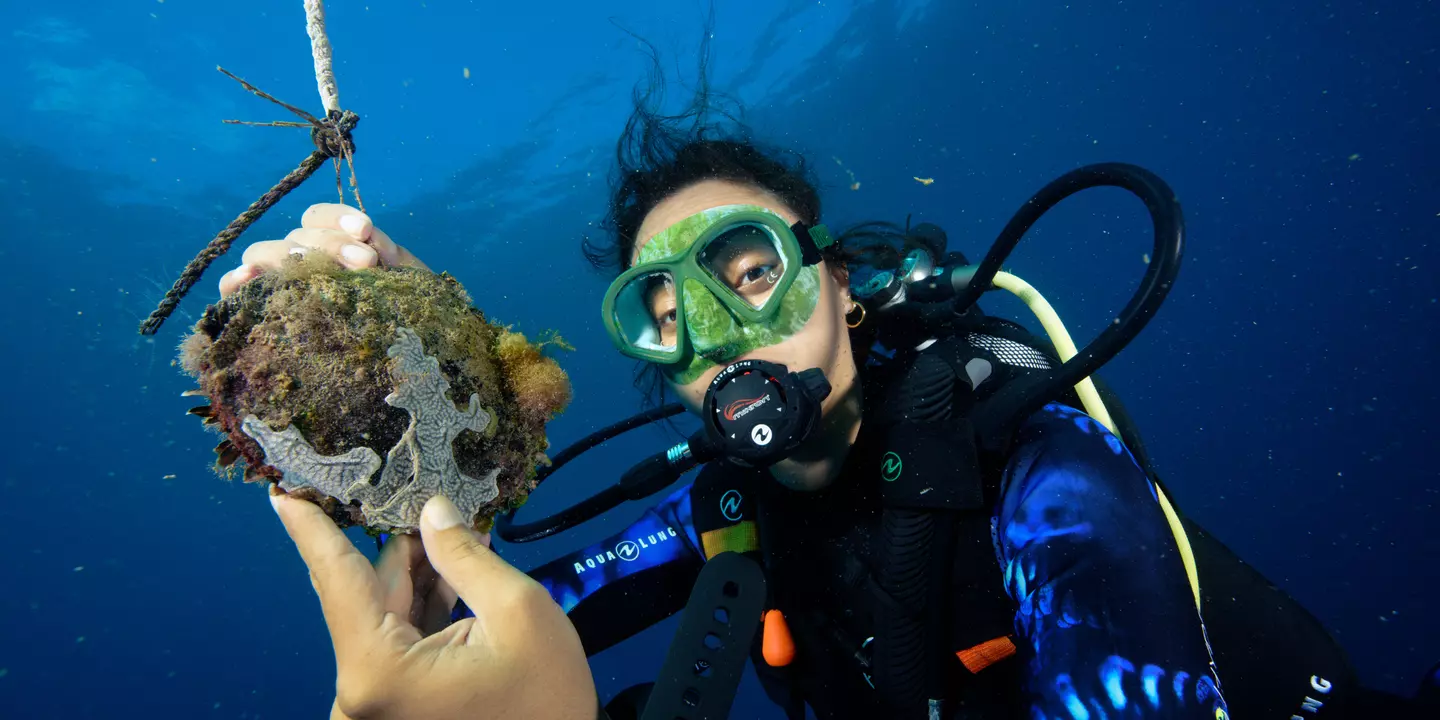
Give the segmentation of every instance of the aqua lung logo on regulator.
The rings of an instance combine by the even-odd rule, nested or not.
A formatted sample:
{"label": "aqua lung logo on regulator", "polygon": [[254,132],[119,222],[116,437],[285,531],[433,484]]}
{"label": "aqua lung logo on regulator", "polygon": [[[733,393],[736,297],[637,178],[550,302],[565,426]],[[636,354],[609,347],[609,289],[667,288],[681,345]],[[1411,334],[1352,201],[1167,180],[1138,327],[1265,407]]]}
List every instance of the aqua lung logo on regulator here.
{"label": "aqua lung logo on regulator", "polygon": [[771,428],[767,424],[759,423],[751,429],[750,436],[753,443],[759,446],[767,446],[774,436]]}
{"label": "aqua lung logo on regulator", "polygon": [[573,563],[573,567],[577,575],[597,568],[609,562],[619,561],[632,562],[639,559],[646,550],[656,545],[676,538],[677,532],[672,526],[640,537],[620,541],[610,550],[599,552]]}

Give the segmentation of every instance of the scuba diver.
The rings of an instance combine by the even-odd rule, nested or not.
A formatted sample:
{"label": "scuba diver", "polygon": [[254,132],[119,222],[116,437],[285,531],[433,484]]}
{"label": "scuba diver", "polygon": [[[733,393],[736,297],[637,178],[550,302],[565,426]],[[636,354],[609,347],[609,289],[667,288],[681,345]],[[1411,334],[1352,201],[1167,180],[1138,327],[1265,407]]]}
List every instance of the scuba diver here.
{"label": "scuba diver", "polygon": [[[284,496],[272,499],[315,580],[337,655],[336,717],[726,717],[746,662],[787,717],[1070,718],[1431,718],[1440,701],[1434,672],[1414,699],[1362,688],[1339,647],[1311,615],[1176,509],[1116,398],[1095,382],[1094,373],[1144,327],[1173,285],[1183,249],[1183,219],[1168,185],[1142,168],[1114,163],[1081,168],[1047,185],[1023,206],[980,264],[950,250],[940,227],[867,224],[834,236],[821,222],[820,195],[803,170],[743,139],[721,139],[700,121],[702,96],[683,127],[640,106],[621,140],[619,183],[610,200],[610,243],[587,242],[587,256],[617,273],[602,302],[602,319],[614,345],[678,398],[560,452],[542,480],[586,449],[627,430],[689,410],[701,426],[684,441],[636,464],[616,485],[553,517],[523,522],[512,512],[494,530],[512,543],[553,536],[625,501],[670,491],[629,528],[522,574],[498,559],[442,497],[426,504],[420,537],[391,537],[373,569],[316,507]],[[999,266],[1038,217],[1070,194],[1100,185],[1122,187],[1141,197],[1155,222],[1155,255],[1133,299],[1097,339],[1077,350],[1043,296]],[[225,294],[294,253],[321,252],[352,268],[421,263],[351,207],[318,204],[285,240],[253,244],[220,285]],[[660,677],[603,701],[597,697],[585,659],[678,612],[683,614]],[[993,288],[1013,291],[1035,310],[1049,341],[983,312],[975,301]],[[674,482],[698,466],[693,482]]]}

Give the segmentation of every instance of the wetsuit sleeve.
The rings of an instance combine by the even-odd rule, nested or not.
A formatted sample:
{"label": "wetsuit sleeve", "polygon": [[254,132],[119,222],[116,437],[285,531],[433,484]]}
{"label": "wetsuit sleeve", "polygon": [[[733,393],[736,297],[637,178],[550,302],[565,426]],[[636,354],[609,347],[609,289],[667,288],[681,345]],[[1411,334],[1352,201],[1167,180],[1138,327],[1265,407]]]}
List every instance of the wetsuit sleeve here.
{"label": "wetsuit sleeve", "polygon": [[1206,635],[1177,546],[1150,481],[1118,439],[1090,417],[1070,407],[1050,403],[1022,426],[1016,450],[1006,467],[995,522],[995,540],[1007,592],[1018,605],[1015,620],[1017,643],[1030,657],[1025,686],[1033,718],[1228,718]]}
{"label": "wetsuit sleeve", "polygon": [[690,509],[690,485],[685,485],[652,508],[624,530],[600,542],[561,557],[532,570],[528,574],[546,588],[574,623],[588,655],[593,655],[645,629],[683,609],[703,564]]}

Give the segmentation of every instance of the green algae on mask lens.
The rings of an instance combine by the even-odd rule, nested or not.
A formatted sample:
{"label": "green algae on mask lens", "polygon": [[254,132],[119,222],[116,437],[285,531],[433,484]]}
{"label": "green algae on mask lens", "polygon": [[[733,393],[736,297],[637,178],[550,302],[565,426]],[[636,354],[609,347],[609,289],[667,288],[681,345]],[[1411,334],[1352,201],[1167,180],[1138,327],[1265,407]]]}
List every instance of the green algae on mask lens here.
{"label": "green algae on mask lens", "polygon": [[545,424],[566,407],[572,392],[567,374],[542,351],[549,345],[570,349],[555,335],[536,343],[486,318],[453,277],[405,267],[346,271],[324,258],[291,258],[281,270],[258,277],[208,309],[182,344],[179,362],[200,386],[186,394],[206,397],[210,403],[190,410],[225,437],[216,445],[217,466],[228,478],[242,466],[244,480],[269,484],[316,502],[342,526],[364,526],[370,533],[415,531],[422,505],[435,494],[445,494],[483,532],[495,515],[521,505],[534,486],[535,467],[547,462]]}
{"label": "green algae on mask lens", "polygon": [[[819,268],[813,265],[799,268],[795,281],[781,300],[775,316],[765,324],[747,324],[739,322],[710,291],[694,281],[687,281],[681,290],[685,315],[686,331],[692,348],[687,362],[673,366],[662,366],[662,371],[672,382],[682,385],[692,383],[710,369],[723,365],[748,352],[775,345],[795,335],[809,322],[819,301],[820,289]],[[637,254],[637,265],[682,255],[712,225],[738,210],[762,212],[784,221],[782,217],[769,208],[753,205],[731,205],[707,209],[681,220],[657,233],[642,246]]]}
{"label": "green algae on mask lens", "polygon": [[697,283],[687,282],[684,292],[686,327],[693,351],[689,362],[679,366],[662,368],[678,384],[687,384],[701,377],[706,370],[723,365],[748,352],[778,344],[796,334],[808,323],[818,304],[820,285],[819,268],[812,265],[800,269],[794,282],[781,300],[776,316],[765,324],[746,324],[738,322],[710,292]]}

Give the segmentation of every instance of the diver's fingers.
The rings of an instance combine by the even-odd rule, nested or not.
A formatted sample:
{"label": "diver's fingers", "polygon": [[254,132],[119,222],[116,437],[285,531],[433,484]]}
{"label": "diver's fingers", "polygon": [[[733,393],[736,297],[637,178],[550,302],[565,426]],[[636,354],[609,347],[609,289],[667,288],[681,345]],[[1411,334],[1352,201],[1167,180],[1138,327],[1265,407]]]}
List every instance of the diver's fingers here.
{"label": "diver's fingers", "polygon": [[255,266],[247,265],[242,265],[224,274],[219,283],[219,289],[222,297],[228,296],[245,283],[259,276],[261,269]]}
{"label": "diver's fingers", "polygon": [[[406,655],[421,658],[454,658],[459,661],[447,666],[437,661],[434,667],[457,667],[476,695],[496,704],[494,716],[541,716],[536,712],[523,712],[523,708],[552,708],[546,717],[584,717],[584,711],[593,716],[596,699],[593,680],[577,630],[543,585],[506,563],[486,546],[485,537],[471,529],[470,522],[446,498],[437,495],[428,501],[421,512],[421,534],[430,562],[474,612],[474,618],[464,618],[406,648]],[[499,680],[508,693],[489,692],[482,696],[481,677]]]}
{"label": "diver's fingers", "polygon": [[488,537],[473,531],[448,499],[438,494],[426,503],[421,516],[421,533],[428,558],[439,574],[467,604],[486,633],[503,632],[506,626],[521,621],[524,615],[538,611],[559,611],[548,593],[539,583],[510,565],[488,548]]}
{"label": "diver's fingers", "polygon": [[383,265],[394,267],[412,267],[424,270],[430,270],[427,266],[405,248],[398,245],[383,231],[378,228],[373,228],[366,242],[379,253]]}
{"label": "diver's fingers", "polygon": [[385,615],[381,586],[369,562],[325,513],[312,502],[274,493],[270,499],[285,528],[307,566],[335,647],[337,661],[352,657],[352,649],[370,645],[381,628]]}
{"label": "diver's fingers", "polygon": [[385,611],[408,619],[415,625],[417,618],[417,593],[423,592],[416,584],[414,576],[417,568],[425,563],[423,546],[416,537],[407,535],[392,536],[382,550],[374,569],[384,596],[383,603]]}
{"label": "diver's fingers", "polygon": [[[369,217],[357,208],[339,203],[319,203],[309,206],[301,216],[301,228],[340,230],[349,232],[358,239],[364,240],[365,236],[359,233],[358,229],[368,226],[373,226]],[[356,232],[350,229],[357,228]]]}
{"label": "diver's fingers", "polygon": [[428,270],[427,266],[406,249],[398,245],[383,231],[375,227],[371,218],[356,208],[341,204],[324,203],[311,206],[302,214],[301,225],[303,229],[332,230],[342,232],[374,249],[379,254],[380,264],[392,267],[413,267]]}
{"label": "diver's fingers", "polygon": [[[417,624],[423,635],[427,636],[445,628],[449,625],[458,597],[457,593],[444,579],[437,576],[423,604],[423,611]],[[432,567],[430,573],[435,574]]]}
{"label": "diver's fingers", "polygon": [[307,251],[292,241],[286,240],[278,240],[260,241],[252,244],[245,249],[241,258],[242,264],[251,266],[262,271],[279,269],[292,253]]}
{"label": "diver's fingers", "polygon": [[290,232],[285,239],[308,252],[319,251],[333,258],[343,266],[353,270],[374,267],[378,264],[379,257],[375,250],[346,233],[339,230],[300,228]]}
{"label": "diver's fingers", "polygon": [[302,216],[301,222],[302,228],[341,231],[352,238],[368,245],[378,253],[382,265],[394,267],[405,266],[428,270],[427,266],[406,249],[396,244],[388,234],[374,226],[373,221],[368,215],[348,205],[334,204],[317,204],[309,207]]}
{"label": "diver's fingers", "polygon": [[[302,216],[301,224],[303,229],[328,230],[340,232],[355,240],[373,247],[380,253],[382,260],[389,264],[386,254],[387,249],[393,251],[394,243],[376,228],[369,216],[355,208],[339,204],[316,204],[307,209]],[[377,234],[383,237],[384,244],[391,247],[382,249],[376,241]]]}
{"label": "diver's fingers", "polygon": [[293,253],[304,253],[308,250],[288,240],[257,241],[246,247],[242,254],[240,267],[234,269],[221,278],[220,291],[222,296],[228,295],[243,285],[266,271],[279,269]]}

